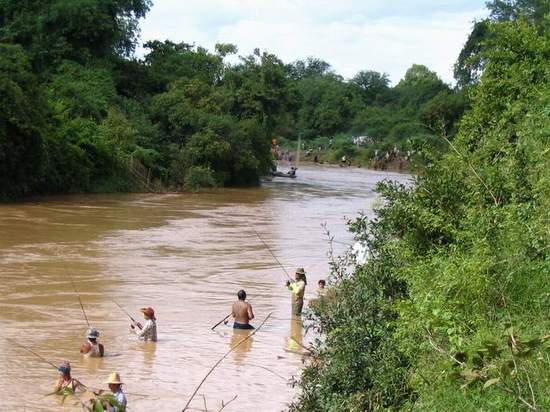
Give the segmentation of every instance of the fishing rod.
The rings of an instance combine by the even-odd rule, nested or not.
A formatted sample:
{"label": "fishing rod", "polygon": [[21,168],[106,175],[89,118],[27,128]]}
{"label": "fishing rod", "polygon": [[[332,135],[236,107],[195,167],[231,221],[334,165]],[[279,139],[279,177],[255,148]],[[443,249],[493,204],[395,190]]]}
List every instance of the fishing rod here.
{"label": "fishing rod", "polygon": [[220,321],[211,328],[212,331],[223,322],[227,320],[231,315],[232,314],[229,314],[226,316]]}
{"label": "fishing rod", "polygon": [[4,337],[4,339],[18,347],[27,351],[35,356],[44,362],[48,364],[57,370],[59,370],[58,366],[46,359],[39,354],[28,347],[24,346],[25,345],[20,344],[14,340],[6,337]]}
{"label": "fishing rod", "polygon": [[131,321],[135,324],[141,329],[143,328],[139,327],[139,322],[136,321],[121,305],[112,298],[109,299],[116,305],[116,306],[120,308],[122,312],[128,316]]}
{"label": "fishing rod", "polygon": [[284,272],[290,281],[294,281],[288,273],[286,269],[285,268],[266,243],[260,236],[258,232],[255,229],[251,228],[254,232],[258,238],[269,252]]}
{"label": "fishing rod", "polygon": [[[25,346],[10,338],[2,337],[7,341],[12,344],[21,348],[22,349],[27,351],[32,354],[36,357],[54,368],[59,372],[59,367],[42,356],[30,348]],[[94,393],[103,391],[105,390],[94,388],[89,387],[78,381],[79,384],[84,388],[88,390],[93,389]],[[138,393],[125,392],[126,394],[146,397],[147,395],[138,394]],[[50,393],[45,396],[51,395]],[[76,393],[74,395],[78,397]]]}
{"label": "fishing rod", "polygon": [[81,309],[88,327],[90,327],[90,324],[86,313],[79,293],[73,280],[72,276],[69,275],[70,280],[74,290],[77,296]]}

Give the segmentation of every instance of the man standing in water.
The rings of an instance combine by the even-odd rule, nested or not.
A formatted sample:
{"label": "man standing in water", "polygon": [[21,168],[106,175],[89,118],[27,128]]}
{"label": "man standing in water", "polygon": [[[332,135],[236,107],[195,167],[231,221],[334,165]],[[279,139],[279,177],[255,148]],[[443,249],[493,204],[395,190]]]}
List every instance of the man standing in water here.
{"label": "man standing in water", "polygon": [[292,292],[292,311],[293,315],[297,316],[301,316],[302,311],[304,302],[305,287],[307,284],[306,274],[304,268],[298,268],[295,274],[295,281],[293,282],[287,281],[286,285],[288,289]]}
{"label": "man standing in water", "polygon": [[[157,340],[157,330],[155,313],[152,307],[145,308],[141,308],[140,310],[143,314],[146,321],[145,325],[142,326],[139,322],[137,322],[130,324],[130,328],[134,331],[140,340],[156,342]],[[136,326],[139,330],[135,331]]]}
{"label": "man standing in water", "polygon": [[83,343],[80,349],[80,353],[87,357],[104,357],[104,348],[103,344],[97,342],[99,335],[99,331],[94,328],[90,328],[87,332],[87,342]]}
{"label": "man standing in water", "polygon": [[[238,300],[233,303],[231,316],[235,319],[233,326],[234,329],[254,329],[254,327],[248,322],[254,318],[252,307],[246,300],[246,292],[243,290],[239,290],[237,294]],[[229,323],[226,319],[225,324]]]}

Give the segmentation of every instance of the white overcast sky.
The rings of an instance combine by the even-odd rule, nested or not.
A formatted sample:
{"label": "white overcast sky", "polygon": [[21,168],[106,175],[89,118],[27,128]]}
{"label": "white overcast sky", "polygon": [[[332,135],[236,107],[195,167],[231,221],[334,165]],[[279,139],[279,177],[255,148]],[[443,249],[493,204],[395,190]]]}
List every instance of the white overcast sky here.
{"label": "white overcast sky", "polygon": [[237,44],[240,56],[249,54],[256,48],[274,53],[286,63],[311,56],[318,57],[330,63],[336,72],[348,79],[361,70],[374,70],[387,73],[395,84],[413,63],[423,64],[436,71],[445,82],[453,82],[452,67],[470,31],[473,21],[487,15],[484,5],[485,0],[205,0],[154,0],[154,4],[149,14],[141,24],[141,40],[168,40],[197,44],[212,50],[217,42]]}

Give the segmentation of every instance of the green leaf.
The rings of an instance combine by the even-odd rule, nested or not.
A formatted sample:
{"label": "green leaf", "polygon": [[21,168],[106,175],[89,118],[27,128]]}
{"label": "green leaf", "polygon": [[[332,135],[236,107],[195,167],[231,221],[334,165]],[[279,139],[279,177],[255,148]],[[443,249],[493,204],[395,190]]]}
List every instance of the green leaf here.
{"label": "green leaf", "polygon": [[104,412],[104,408],[101,400],[99,399],[97,399],[94,404],[94,407],[93,412]]}

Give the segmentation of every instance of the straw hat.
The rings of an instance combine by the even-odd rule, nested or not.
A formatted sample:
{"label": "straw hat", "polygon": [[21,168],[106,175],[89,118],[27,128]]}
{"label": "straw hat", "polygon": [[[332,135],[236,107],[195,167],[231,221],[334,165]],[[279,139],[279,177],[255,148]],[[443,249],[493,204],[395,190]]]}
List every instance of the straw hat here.
{"label": "straw hat", "polygon": [[108,384],[116,384],[120,385],[124,383],[122,382],[121,382],[119,373],[115,372],[112,372],[105,383]]}
{"label": "straw hat", "polygon": [[153,308],[149,307],[145,308],[141,308],[140,311],[146,316],[151,319],[155,320],[155,313]]}
{"label": "straw hat", "polygon": [[297,269],[295,273],[301,275],[305,275],[306,273],[304,269],[304,268],[301,267]]}

